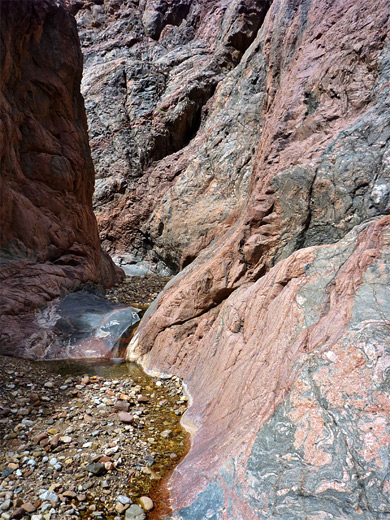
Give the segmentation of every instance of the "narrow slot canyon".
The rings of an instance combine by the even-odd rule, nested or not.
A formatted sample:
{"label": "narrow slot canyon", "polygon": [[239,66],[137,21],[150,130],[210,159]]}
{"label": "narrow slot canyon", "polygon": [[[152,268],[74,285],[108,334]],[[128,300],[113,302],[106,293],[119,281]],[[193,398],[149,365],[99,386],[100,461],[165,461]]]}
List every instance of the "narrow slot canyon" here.
{"label": "narrow slot canyon", "polygon": [[363,1],[283,0],[0,0],[0,520],[388,520],[390,516],[390,297],[390,13],[388,0]]}

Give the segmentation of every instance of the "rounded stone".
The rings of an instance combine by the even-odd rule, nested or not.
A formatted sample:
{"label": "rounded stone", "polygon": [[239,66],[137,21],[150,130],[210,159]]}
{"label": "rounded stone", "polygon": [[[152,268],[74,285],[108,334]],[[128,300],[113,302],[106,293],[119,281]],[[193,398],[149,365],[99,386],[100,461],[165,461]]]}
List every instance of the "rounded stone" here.
{"label": "rounded stone", "polygon": [[122,422],[128,424],[132,424],[134,421],[134,416],[126,412],[121,412],[119,413],[118,414],[118,419]]}
{"label": "rounded stone", "polygon": [[150,511],[152,510],[154,506],[153,502],[150,497],[145,496],[143,496],[139,498],[142,508],[146,511]]}

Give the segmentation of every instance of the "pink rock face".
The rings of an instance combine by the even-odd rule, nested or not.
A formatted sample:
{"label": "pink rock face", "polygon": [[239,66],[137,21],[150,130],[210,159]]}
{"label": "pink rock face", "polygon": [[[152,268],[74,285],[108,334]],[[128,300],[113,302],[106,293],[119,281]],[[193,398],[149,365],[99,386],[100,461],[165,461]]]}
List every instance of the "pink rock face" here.
{"label": "pink rock face", "polygon": [[10,352],[27,350],[37,341],[45,341],[44,335],[33,325],[31,311],[68,291],[77,289],[87,282],[112,285],[121,275],[107,255],[103,254],[100,248],[96,222],[92,209],[92,195],[94,187],[94,172],[88,143],[86,121],[83,102],[79,89],[82,69],[82,59],[74,20],[61,3],[47,0],[23,2],[14,2],[3,0],[1,4],[1,69],[0,73],[2,125],[0,146],[1,174],[1,233],[0,242],[2,262],[1,273],[1,342],[3,351]]}
{"label": "pink rock face", "polygon": [[[251,511],[250,503],[260,503],[267,509],[278,490],[269,483],[260,485],[259,480],[266,468],[256,456],[256,445],[273,434],[262,430],[282,405],[289,420],[289,430],[296,428],[290,445],[282,456],[293,457],[295,451],[317,474],[316,492],[333,489],[338,456],[348,472],[345,484],[340,484],[345,497],[356,490],[350,468],[332,439],[326,442],[329,417],[339,414],[347,407],[349,415],[341,418],[335,427],[339,435],[349,435],[353,444],[352,452],[359,454],[361,467],[367,467],[379,481],[385,472],[384,447],[390,442],[384,425],[389,421],[388,401],[382,385],[390,358],[385,352],[390,345],[385,317],[389,311],[384,289],[389,280],[381,277],[388,265],[390,220],[386,217],[370,225],[363,225],[337,244],[303,249],[280,262],[258,281],[241,287],[222,305],[214,322],[207,314],[180,325],[162,326],[168,306],[173,312],[175,303],[169,291],[161,297],[160,306],[148,322],[141,324],[137,347],[146,350],[153,327],[159,327],[150,352],[139,358],[149,370],[180,374],[184,378],[194,402],[182,420],[192,433],[192,448],[169,482],[175,509],[190,508],[199,492],[209,488],[214,478],[241,514]],[[236,468],[235,485],[244,488],[245,498],[224,483],[229,457]],[[257,481],[259,488],[268,486],[267,497],[254,495]],[[249,475],[248,458],[258,469]],[[268,468],[270,473],[275,472],[276,460]],[[372,499],[381,504],[386,500],[383,496]],[[372,289],[377,283],[379,290],[375,294]],[[329,512],[334,507],[329,497]],[[210,495],[209,505],[215,503]],[[296,484],[290,480],[285,486]]]}
{"label": "pink rock face", "polygon": [[261,127],[255,163],[245,204],[204,249],[193,256],[197,258],[171,281],[143,319],[128,354],[151,371],[182,375],[193,400],[182,421],[192,433],[191,450],[169,481],[176,516],[190,520],[205,518],[241,519],[342,518],[384,518],[388,512],[387,458],[389,411],[386,380],[389,363],[389,302],[386,293],[389,282],[389,199],[390,173],[387,164],[389,149],[388,93],[389,85],[388,7],[381,0],[362,6],[347,0],[339,3],[274,1],[256,38],[241,61],[244,75],[251,52],[264,63],[261,91]]}

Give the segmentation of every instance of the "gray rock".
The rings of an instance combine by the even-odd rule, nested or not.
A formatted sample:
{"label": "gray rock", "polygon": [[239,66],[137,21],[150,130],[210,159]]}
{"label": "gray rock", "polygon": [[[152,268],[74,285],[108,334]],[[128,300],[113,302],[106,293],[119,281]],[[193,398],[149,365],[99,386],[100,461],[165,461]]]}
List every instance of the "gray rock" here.
{"label": "gray rock", "polygon": [[126,510],[125,516],[125,520],[145,520],[146,518],[145,512],[143,510],[139,505],[133,504],[132,504],[129,509]]}
{"label": "gray rock", "polygon": [[40,494],[39,497],[42,501],[48,501],[52,502],[57,503],[59,499],[57,494],[53,491],[51,490],[47,490]]}
{"label": "gray rock", "polygon": [[[122,18],[123,9],[114,7],[116,18],[107,17],[99,30],[93,24],[97,22],[86,9],[81,9],[76,17],[85,58],[83,85],[96,173],[95,200],[98,217],[102,217],[102,237],[106,248],[114,246],[119,255],[126,249],[133,260],[127,263],[128,273],[137,274],[154,269],[171,274],[178,268],[183,247],[194,246],[195,239],[207,241],[204,235],[238,206],[239,195],[246,192],[254,156],[252,148],[257,144],[260,131],[261,99],[260,93],[262,60],[260,53],[252,53],[257,63],[250,62],[251,74],[245,75],[240,64],[242,55],[254,39],[269,6],[268,0],[234,0],[227,2],[215,18],[215,2],[176,0],[172,2],[145,2],[145,8],[137,9],[129,6]],[[208,104],[219,84],[236,67],[237,73],[227,84],[216,103]],[[188,186],[196,203],[192,205],[182,187],[168,192],[170,185],[179,178]],[[209,118],[211,123],[205,130],[206,140],[196,144],[185,157],[187,146],[195,140]],[[184,221],[189,216],[197,220],[197,225],[190,226],[192,237],[188,236]],[[199,29],[208,23],[212,26],[212,40]],[[145,236],[151,237],[158,255],[146,243]],[[102,53],[105,48],[115,48],[115,61],[109,53]],[[210,218],[198,218],[200,205]],[[214,181],[222,190],[205,190]],[[114,205],[119,214],[115,220],[109,216]],[[176,224],[169,224],[168,212],[174,216]],[[126,199],[134,197],[134,202],[125,209]],[[220,211],[215,211],[215,203],[220,204]],[[148,217],[156,206],[150,223]],[[164,186],[156,192],[154,186]],[[211,111],[216,116],[207,118]],[[223,118],[217,114],[223,109]]]}
{"label": "gray rock", "polygon": [[124,505],[131,504],[131,499],[126,496],[122,495],[118,495],[117,500],[119,502]]}
{"label": "gray rock", "polygon": [[0,510],[3,511],[7,511],[11,506],[11,501],[10,499],[6,499],[0,506]]}
{"label": "gray rock", "polygon": [[101,476],[107,473],[107,471],[104,464],[100,463],[91,463],[85,467],[85,470],[91,473],[96,476]]}

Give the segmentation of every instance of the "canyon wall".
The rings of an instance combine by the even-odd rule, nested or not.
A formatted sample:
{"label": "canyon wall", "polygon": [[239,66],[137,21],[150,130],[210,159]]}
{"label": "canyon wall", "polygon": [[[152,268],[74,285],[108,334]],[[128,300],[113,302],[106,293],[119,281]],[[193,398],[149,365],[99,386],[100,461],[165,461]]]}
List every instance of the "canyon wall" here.
{"label": "canyon wall", "polygon": [[[95,204],[104,247],[126,265],[177,273],[146,314],[128,353],[151,371],[182,375],[191,396],[191,406],[182,419],[192,433],[191,450],[169,479],[174,518],[190,520],[314,519],[385,520],[389,515],[389,335],[390,155],[389,93],[390,75],[389,12],[387,0],[273,0],[138,0],[68,0],[68,8],[76,17],[86,64],[82,90],[86,98],[92,152],[97,174]],[[74,20],[59,1],[39,0],[18,3],[1,0],[2,161],[2,343],[14,355],[27,336],[30,349],[51,341],[41,329],[32,333],[31,310],[89,281],[110,284],[117,278],[111,262],[101,253],[92,209],[93,171],[86,134],[86,123],[79,88],[82,63]]]}
{"label": "canyon wall", "polygon": [[174,273],[187,264],[235,219],[245,200],[261,127],[260,113],[263,93],[259,88],[264,70],[261,56],[253,50],[243,60],[243,54],[255,38],[269,5],[269,0],[223,0],[127,1],[106,0],[93,2],[71,1],[77,21],[85,63],[82,90],[86,100],[92,154],[96,170],[95,206],[103,247],[123,262],[165,273]]}
{"label": "canyon wall", "polygon": [[1,351],[12,355],[25,354],[37,345],[41,346],[50,341],[34,322],[34,311],[54,299],[87,283],[111,285],[122,275],[106,254],[101,251],[95,216],[92,210],[92,196],[94,188],[94,171],[89,148],[84,104],[80,91],[82,59],[75,21],[62,3],[46,0],[32,0],[25,2],[0,1],[1,40],[0,75],[1,130],[0,135],[1,187],[1,319]]}
{"label": "canyon wall", "polygon": [[[183,420],[192,433],[192,448],[169,481],[175,518],[192,520],[207,519],[384,519],[389,517],[389,384],[390,344],[389,269],[390,137],[389,114],[390,57],[388,4],[381,0],[370,2],[307,0],[274,0],[255,38],[236,65],[219,82],[203,113],[198,131],[187,146],[174,156],[185,165],[153,210],[145,226],[152,234],[158,222],[183,269],[168,285],[144,317],[128,354],[152,371],[182,375],[193,401]],[[239,200],[213,221],[211,193],[224,197],[227,184],[220,172],[233,177]],[[196,210],[197,230],[179,226],[174,201],[182,202],[182,218]],[[181,235],[181,247],[174,249],[168,223],[170,218]],[[251,158],[244,176],[239,161],[248,152]],[[196,182],[201,177],[210,179],[201,195]],[[149,171],[162,169],[167,157]],[[256,129],[252,132],[248,112]],[[202,200],[208,208],[202,214]]]}

